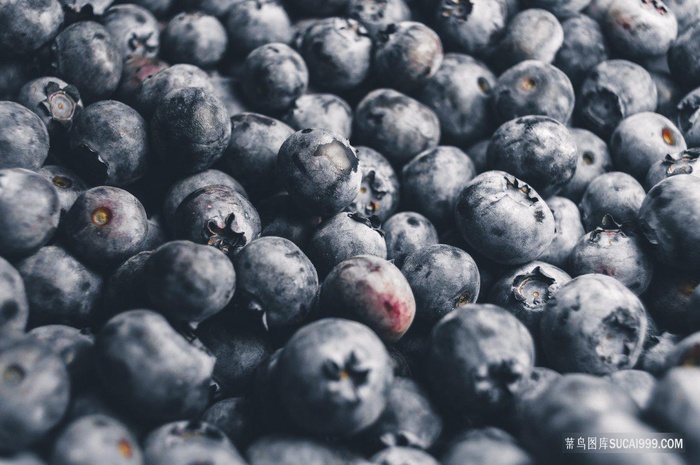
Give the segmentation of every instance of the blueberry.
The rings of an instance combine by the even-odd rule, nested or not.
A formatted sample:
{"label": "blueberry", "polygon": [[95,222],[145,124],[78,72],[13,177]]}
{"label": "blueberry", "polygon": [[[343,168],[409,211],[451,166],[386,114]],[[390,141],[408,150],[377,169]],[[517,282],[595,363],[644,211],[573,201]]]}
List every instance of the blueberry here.
{"label": "blueberry", "polygon": [[410,285],[416,300],[416,326],[426,330],[430,329],[444,316],[454,310],[477,301],[480,290],[480,275],[476,264],[469,254],[455,247],[443,244],[437,244],[424,247],[407,256],[401,269]]}
{"label": "blueberry", "polygon": [[543,116],[525,116],[506,122],[492,135],[487,154],[490,168],[502,170],[514,175],[529,184],[545,198],[557,194],[575,173],[577,162],[577,149],[575,139],[564,125],[549,117]]}
{"label": "blueberry", "polygon": [[689,300],[694,288],[700,285],[700,271],[690,272],[657,264],[655,270],[653,278],[644,297],[647,309],[661,327],[674,333],[687,334],[695,329],[691,321],[692,316],[688,312]]}
{"label": "blueberry", "polygon": [[682,133],[687,143],[691,147],[700,147],[700,87],[685,96],[679,101],[677,107],[678,113],[677,118],[678,126]]}
{"label": "blueberry", "polygon": [[585,78],[588,71],[595,66],[608,59],[609,55],[608,45],[600,26],[595,20],[585,15],[577,15],[561,23],[564,34],[563,44],[555,56],[554,64],[568,76],[575,88],[579,87],[580,82]]}
{"label": "blueberry", "polygon": [[442,38],[448,46],[466,54],[482,56],[490,50],[498,41],[505,31],[508,10],[507,12],[506,0],[499,0],[491,2],[463,2],[459,0],[441,0],[437,8],[437,26]]}
{"label": "blueberry", "polygon": [[401,267],[405,259],[411,254],[428,246],[438,244],[438,235],[435,228],[426,217],[414,212],[401,212],[391,217],[383,226],[387,248],[387,258],[392,261],[396,266]]}
{"label": "blueberry", "polygon": [[398,208],[399,200],[399,183],[396,173],[387,159],[378,152],[368,147],[355,147],[356,153],[359,160],[359,169],[362,179],[359,193],[349,208],[353,211],[365,216],[377,216],[380,221],[384,221],[393,215]]}
{"label": "blueberry", "polygon": [[515,402],[514,408],[511,413],[512,417],[512,427],[514,431],[522,433],[523,429],[530,425],[525,424],[524,411],[528,404],[548,388],[553,383],[563,376],[559,373],[549,368],[539,367],[535,366],[532,371],[529,378],[517,396]]}
{"label": "blueberry", "polygon": [[[577,373],[564,375],[553,381],[538,395],[525,401],[522,409],[523,413],[521,437],[524,445],[537,454],[544,463],[559,463],[553,459],[562,457],[559,449],[554,444],[561,444],[561,435],[563,431],[580,431],[591,427],[591,422],[610,416],[622,416],[628,418],[638,414],[639,410],[633,400],[619,387],[608,380],[590,375]],[[628,424],[624,427],[623,431],[632,431]]]}
{"label": "blueberry", "polygon": [[360,321],[377,333],[385,341],[393,342],[401,338],[412,324],[416,310],[416,303],[408,282],[396,266],[379,257],[368,255],[362,255],[345,260],[334,267],[325,279],[320,289],[319,302],[321,310],[324,314]]}
{"label": "blueberry", "polygon": [[133,4],[116,5],[109,8],[101,19],[102,23],[113,37],[115,44],[119,47],[124,60],[134,57],[143,57],[154,58],[158,55],[160,44],[160,30],[157,20],[150,11],[141,6]]}
{"label": "blueberry", "polygon": [[217,427],[229,438],[234,445],[240,448],[249,444],[259,434],[260,430],[259,420],[253,399],[241,397],[235,397],[222,400],[212,404],[202,415],[202,421]]}
{"label": "blueberry", "polygon": [[436,147],[440,139],[440,124],[437,116],[431,109],[417,101],[399,92],[389,89],[379,89],[368,93],[357,106],[354,121],[354,137],[359,145],[366,145],[380,152],[394,165],[402,165],[424,150]]}
{"label": "blueberry", "polygon": [[403,167],[401,181],[402,205],[406,208],[417,212],[425,216],[440,230],[445,230],[454,224],[454,208],[460,193],[476,175],[474,164],[470,158],[459,148],[451,146],[440,146],[422,152]]}
{"label": "blueberry", "polygon": [[542,317],[540,327],[541,343],[549,363],[556,369],[563,372],[581,372],[601,375],[624,369],[633,367],[639,358],[647,329],[647,316],[644,307],[637,297],[618,280],[601,274],[588,274],[577,277],[561,286],[555,294],[555,298],[548,302]]}
{"label": "blueberry", "polygon": [[144,271],[147,282],[147,290],[152,306],[173,320],[188,322],[199,322],[221,311],[229,302],[233,296],[236,284],[236,276],[233,266],[227,256],[215,248],[186,241],[173,241],[165,244],[157,249],[148,259]]}
{"label": "blueberry", "polygon": [[232,188],[222,185],[211,185],[194,191],[181,202],[175,213],[173,224],[174,231],[177,238],[189,240],[196,243],[209,245],[217,248],[231,257],[248,243],[260,236],[261,228],[260,219],[257,212],[250,202],[242,195]]}
{"label": "blueberry", "polygon": [[509,311],[521,321],[528,329],[537,342],[540,338],[539,327],[548,302],[556,297],[557,291],[560,287],[571,280],[571,276],[555,266],[539,261],[534,261],[506,273],[491,286],[488,296],[488,302],[500,306]]}
{"label": "blueberry", "polygon": [[205,68],[214,66],[222,60],[228,45],[228,39],[225,28],[217,18],[197,11],[193,12],[182,12],[173,17],[168,23],[162,35],[162,55],[168,61],[174,63],[188,63]]}
{"label": "blueberry", "polygon": [[87,376],[91,375],[93,368],[93,358],[94,336],[87,330],[81,330],[68,326],[57,324],[36,327],[27,334],[30,338],[47,346],[54,354],[58,354],[65,364],[69,372],[74,392],[81,388],[81,384],[87,380]]}
{"label": "blueberry", "polygon": [[120,314],[108,321],[97,336],[95,345],[97,370],[104,388],[126,408],[143,419],[163,422],[192,417],[198,414],[206,407],[214,361],[214,357],[191,345],[173,329],[163,317],[154,312],[146,310],[132,310]]}
{"label": "blueberry", "polygon": [[34,254],[18,262],[16,266],[24,281],[30,308],[30,326],[37,326],[47,324],[66,324],[78,327],[90,326],[97,314],[104,280],[99,274],[88,268],[63,248],[55,246],[47,246],[41,248]]}
{"label": "blueberry", "polygon": [[55,0],[16,0],[6,3],[0,14],[0,24],[2,24],[2,31],[0,35],[0,55],[22,57],[37,50],[55,37],[64,22],[64,14],[60,3]]}
{"label": "blueberry", "polygon": [[694,176],[673,176],[659,183],[649,191],[639,211],[639,222],[643,232],[656,254],[657,258],[668,265],[683,269],[700,269],[700,249],[696,246],[700,229],[700,203],[696,201],[700,195],[700,179]]}
{"label": "blueberry", "polygon": [[667,355],[664,365],[664,371],[672,370],[675,367],[682,367],[687,368],[700,366],[700,331],[689,335],[679,341]]}
{"label": "blueberry", "polygon": [[612,4],[613,0],[591,0],[588,6],[583,11],[586,15],[594,19],[596,22],[601,23],[603,22],[606,16],[608,10]]}
{"label": "blueberry", "polygon": [[623,119],[637,113],[654,111],[657,104],[658,94],[654,82],[649,73],[640,66],[631,62],[623,60],[606,60],[593,67],[580,87],[580,96],[578,108],[580,118],[587,128],[602,137],[608,137]]}
{"label": "blueberry", "polygon": [[645,410],[650,400],[654,388],[656,384],[656,379],[650,374],[644,371],[629,369],[615,372],[607,376],[607,378],[626,392],[635,402],[639,406],[640,410]]}
{"label": "blueberry", "polygon": [[428,351],[427,368],[430,375],[429,380],[435,400],[439,400],[453,414],[480,414],[497,413],[509,407],[515,396],[525,383],[531,372],[535,355],[532,338],[525,326],[503,308],[486,304],[470,304],[454,310],[441,319],[432,329]]}
{"label": "blueberry", "polygon": [[669,153],[676,153],[687,148],[686,143],[681,133],[671,121],[657,113],[643,112],[629,117],[622,120],[613,133],[610,142],[610,150],[614,163],[624,171],[632,175],[639,181],[643,181],[650,167],[656,162],[661,160]]}
{"label": "blueberry", "polygon": [[676,107],[684,95],[683,89],[673,79],[669,72],[662,71],[655,71],[650,73],[657,89],[657,107],[656,112],[664,116],[672,121],[677,121],[678,111]]}
{"label": "blueberry", "polygon": [[106,28],[99,23],[88,21],[75,23],[69,26],[58,35],[51,47],[53,68],[57,76],[74,85],[80,90],[80,94],[85,101],[89,103],[110,97],[117,88],[122,72],[122,58],[120,50]]}
{"label": "blueberry", "polygon": [[276,373],[278,394],[282,404],[293,420],[299,427],[311,433],[335,436],[347,436],[367,427],[379,418],[387,403],[388,393],[393,379],[390,358],[379,338],[367,327],[359,323],[341,319],[331,318],[312,323],[297,331],[284,348],[277,365]]}
{"label": "blueberry", "polygon": [[258,204],[258,210],[261,218],[262,228],[262,236],[271,236],[282,237],[291,241],[301,249],[305,250],[311,237],[321,220],[321,218],[316,216],[305,214],[296,207],[290,198],[288,194],[284,193],[269,198],[263,201]]}
{"label": "blueberry", "polygon": [[441,130],[445,138],[460,145],[469,143],[488,136],[492,130],[490,103],[492,91],[496,84],[496,77],[484,64],[467,55],[447,53],[440,67],[418,92],[418,99],[432,109],[439,118]]}
{"label": "blueberry", "polygon": [[525,0],[523,3],[523,7],[528,8],[541,8],[549,11],[559,18],[564,19],[578,14],[590,4],[591,0]]}
{"label": "blueberry", "polygon": [[18,271],[8,262],[4,259],[0,258],[0,335],[4,332],[23,332],[27,323],[29,310],[29,305],[23,280]]}
{"label": "blueberry", "polygon": [[44,437],[61,419],[66,411],[70,398],[70,381],[68,372],[61,359],[40,343],[27,338],[19,339],[12,337],[4,337],[0,343],[0,413],[0,449],[4,452],[14,452],[23,450]]}
{"label": "blueberry", "polygon": [[170,188],[166,194],[164,203],[162,207],[162,214],[166,224],[172,229],[174,228],[174,220],[176,211],[182,201],[195,191],[208,186],[221,185],[228,187],[247,198],[246,192],[240,183],[224,172],[213,169],[209,169],[195,174],[184,177],[172,184]]}
{"label": "blueberry", "polygon": [[466,463],[482,464],[525,465],[534,463],[529,454],[518,445],[515,439],[503,430],[493,427],[486,427],[463,432],[454,437],[442,456],[441,465],[458,465]]}
{"label": "blueberry", "polygon": [[83,417],[67,425],[57,437],[51,456],[51,464],[58,465],[85,465],[92,464],[95,460],[115,465],[138,465],[143,464],[143,456],[136,438],[125,426],[115,419],[102,415],[92,415]]}
{"label": "blueberry", "polygon": [[296,465],[300,459],[307,465],[367,465],[366,461],[351,451],[332,444],[325,443],[314,439],[295,436],[269,435],[261,438],[254,442],[248,449],[246,453],[250,465],[265,465],[269,464],[286,465]]}
{"label": "blueberry", "polygon": [[443,59],[443,48],[439,36],[431,29],[422,23],[409,21],[404,21],[390,24],[376,34],[375,45],[373,59],[373,73],[380,82],[406,92],[418,88],[438,71]]}
{"label": "blueberry", "polygon": [[385,259],[387,255],[387,250],[382,231],[377,228],[376,222],[356,213],[350,213],[342,212],[324,221],[312,235],[307,249],[308,255],[318,272],[320,278],[324,278],[338,264],[346,260],[359,255],[373,255]]}
{"label": "blueberry", "polygon": [[276,172],[277,155],[284,141],[294,133],[293,129],[280,121],[257,113],[240,113],[231,117],[231,135],[230,140],[222,158],[226,165],[228,172],[234,177],[242,181],[246,189],[253,198],[266,198],[278,190]]}
{"label": "blueberry", "polygon": [[[66,137],[72,126],[76,117],[84,107],[77,88],[60,79],[51,77],[41,77],[28,82],[18,91],[17,101],[37,114],[47,127],[50,137],[53,141],[54,146],[65,142]],[[35,136],[39,141],[43,139],[38,133]],[[30,131],[28,126],[24,133]],[[19,136],[15,141],[20,141]]]}
{"label": "blueberry", "polygon": [[585,233],[580,217],[580,213],[576,204],[567,198],[554,196],[548,199],[547,204],[552,212],[555,222],[555,236],[549,247],[538,259],[563,269],[567,269],[569,264],[569,256],[579,240]]}
{"label": "blueberry", "polygon": [[678,32],[678,25],[674,13],[660,0],[641,1],[637,0],[613,0],[604,18],[603,25],[607,36],[614,48],[623,55],[637,58],[662,55],[666,53],[677,38]]}
{"label": "blueberry", "polygon": [[145,175],[150,160],[147,124],[136,110],[118,101],[108,100],[95,103],[85,108],[76,118],[70,134],[70,155],[73,166],[84,178],[90,183],[123,187],[134,183]]}
{"label": "blueberry", "polygon": [[502,70],[506,69],[520,62],[528,60],[536,60],[551,64],[564,41],[564,32],[562,26],[554,15],[548,11],[537,8],[524,10],[515,15],[509,23],[503,37],[498,44],[492,54],[491,61]]}
{"label": "blueberry", "polygon": [[347,4],[347,15],[352,18],[358,21],[374,36],[379,32],[391,24],[411,20],[412,14],[410,7],[405,0],[349,0]]}
{"label": "blueberry", "polygon": [[368,75],[371,63],[372,41],[366,28],[354,19],[334,17],[320,20],[310,25],[305,31],[301,39],[300,52],[308,66],[312,83],[320,88],[332,91],[339,91],[352,89],[362,83]]}
{"label": "blueberry", "polygon": [[246,58],[240,74],[240,83],[243,93],[251,107],[263,112],[279,113],[288,109],[296,99],[306,92],[309,78],[309,72],[305,62],[300,55],[288,46],[281,43],[269,43],[261,46],[252,51]]}
{"label": "blueberry", "polygon": [[262,237],[245,246],[234,260],[237,285],[235,303],[245,310],[254,312],[262,317],[266,327],[277,328],[297,325],[307,317],[314,303],[318,289],[318,277],[315,269],[308,257],[293,243],[287,239],[276,237]]}
{"label": "blueberry", "polygon": [[90,189],[81,195],[75,202],[65,217],[66,244],[68,249],[87,264],[100,269],[114,267],[141,250],[147,236],[148,222],[144,208],[137,198],[120,188],[103,186]]}
{"label": "blueberry", "polygon": [[405,464],[418,465],[439,465],[435,458],[425,452],[411,447],[389,447],[377,453],[369,459],[373,464],[382,465],[401,465]]}
{"label": "blueberry", "polygon": [[305,212],[321,216],[331,216],[349,206],[358,194],[361,180],[358,168],[358,158],[346,139],[341,136],[322,129],[304,129],[293,134],[282,144],[277,159],[277,173],[282,183],[297,206]]}
{"label": "blueberry", "polygon": [[637,295],[643,294],[651,282],[653,271],[653,261],[646,251],[645,246],[640,237],[628,228],[617,224],[610,215],[606,215],[598,227],[581,238],[572,251],[570,257],[571,271],[574,276],[590,273],[601,273],[617,279]]}
{"label": "blueberry", "polygon": [[199,421],[180,421],[172,423],[168,423],[151,432],[146,438],[143,445],[145,462],[150,465],[190,465],[198,462],[214,465],[244,465],[245,461],[220,429],[213,425]]}
{"label": "blueberry", "polygon": [[598,176],[589,183],[580,202],[581,219],[586,231],[592,231],[601,223],[605,215],[610,215],[617,223],[633,225],[637,223],[640,209],[645,197],[644,188],[629,174],[618,172],[612,172]]}
{"label": "blueberry", "polygon": [[700,380],[700,369],[694,368],[677,368],[672,370],[658,382],[654,390],[649,404],[648,415],[653,421],[665,429],[684,435],[686,451],[688,451],[688,460],[696,460],[700,455],[700,437],[698,433],[700,426],[698,422],[700,407],[700,402],[697,391],[697,384]]}
{"label": "blueberry", "polygon": [[571,128],[570,131],[576,143],[577,149],[577,165],[574,175],[563,187],[559,195],[567,198],[575,202],[579,203],[588,185],[596,178],[600,175],[612,169],[612,160],[610,156],[607,144],[597,136],[588,130],[575,128]]}
{"label": "blueberry", "polygon": [[536,191],[519,179],[501,171],[488,171],[478,176],[467,185],[458,198],[455,209],[457,226],[462,236],[471,246],[490,259],[499,263],[512,265],[526,263],[535,259],[547,250],[555,236],[555,222],[551,211]]}
{"label": "blueberry", "polygon": [[374,424],[360,434],[358,439],[365,447],[369,447],[375,450],[387,447],[410,447],[424,450],[428,450],[435,444],[443,430],[443,421],[424,389],[413,380],[406,378],[396,378],[393,383],[389,392],[387,406],[382,414]]}
{"label": "blueberry", "polygon": [[353,111],[345,100],[333,94],[305,94],[295,100],[289,110],[282,118],[288,124],[296,130],[301,130],[309,128],[317,128],[324,129],[338,134],[348,139],[350,139],[352,128]]}
{"label": "blueberry", "polygon": [[141,56],[136,55],[124,61],[122,75],[119,86],[116,92],[116,98],[134,108],[139,109],[138,98],[144,82],[168,67],[166,63],[160,59]]}
{"label": "blueberry", "polygon": [[510,68],[500,76],[493,91],[492,102],[493,111],[499,123],[503,123],[518,117],[528,115],[541,115],[548,116],[566,125],[574,110],[574,89],[568,77],[561,71],[552,65],[529,59]]}
{"label": "blueberry", "polygon": [[208,75],[201,69],[193,65],[183,64],[177,64],[153,73],[149,73],[146,78],[142,80],[141,88],[136,97],[136,107],[147,120],[155,111],[158,104],[172,91],[188,87],[201,88],[212,93],[214,92],[214,88]]}
{"label": "blueberry", "polygon": [[0,121],[2,121],[3,129],[0,133],[0,169],[17,168],[22,168],[36,171],[42,166],[49,153],[49,134],[43,120],[27,107],[8,101],[0,101]]}
{"label": "blueberry", "polygon": [[167,164],[171,170],[181,173],[195,173],[211,167],[222,155],[230,140],[231,126],[227,111],[219,99],[212,93],[201,88],[188,87],[172,91],[159,102],[150,123],[151,146],[162,163]]}
{"label": "blueberry", "polygon": [[244,0],[233,2],[226,2],[228,7],[224,13],[226,17],[225,26],[231,44],[232,52],[245,56],[256,48],[271,42],[288,43],[292,40],[292,29],[290,19],[285,9],[279,0]]}
{"label": "blueberry", "polygon": [[260,318],[255,315],[242,315],[224,311],[201,323],[196,330],[196,334],[204,345],[216,358],[213,375],[218,391],[216,396],[246,395],[253,392],[253,384],[256,370],[263,365],[272,354],[274,350],[270,341],[269,335],[261,323]]}
{"label": "blueberry", "polygon": [[60,217],[60,204],[58,195],[52,184],[40,175],[24,169],[16,168],[0,170],[0,229],[4,232],[0,237],[0,256],[16,258],[32,254],[51,240],[58,226]]}

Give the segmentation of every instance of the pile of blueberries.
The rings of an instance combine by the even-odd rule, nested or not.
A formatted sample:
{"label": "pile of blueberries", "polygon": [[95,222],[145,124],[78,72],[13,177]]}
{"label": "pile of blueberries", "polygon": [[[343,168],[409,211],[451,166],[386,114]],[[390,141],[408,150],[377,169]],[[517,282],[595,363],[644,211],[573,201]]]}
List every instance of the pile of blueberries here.
{"label": "pile of blueberries", "polygon": [[[0,465],[696,465],[700,463],[700,0],[657,0],[122,0],[1,0],[0,5]],[[658,431],[684,438],[683,451],[567,454],[564,434],[595,438],[618,432],[645,439]]]}

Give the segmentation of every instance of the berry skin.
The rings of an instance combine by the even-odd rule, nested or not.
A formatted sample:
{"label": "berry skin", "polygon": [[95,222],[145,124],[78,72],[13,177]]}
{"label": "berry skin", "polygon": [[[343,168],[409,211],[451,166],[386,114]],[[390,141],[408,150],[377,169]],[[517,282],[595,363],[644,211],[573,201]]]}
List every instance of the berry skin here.
{"label": "berry skin", "polygon": [[28,317],[29,310],[29,306],[24,284],[21,275],[9,262],[0,257],[0,334],[7,332],[24,332]]}
{"label": "berry skin", "polygon": [[393,380],[390,358],[380,339],[367,327],[359,323],[330,317],[307,325],[295,333],[284,348],[278,361],[275,373],[278,394],[284,408],[299,427],[311,433],[335,436],[349,436],[369,426],[377,420],[386,406],[389,389]]}
{"label": "berry skin", "polygon": [[578,277],[561,286],[554,299],[550,299],[541,319],[540,330],[542,347],[551,366],[561,372],[581,372],[602,375],[633,367],[639,358],[647,329],[647,315],[643,305],[635,295],[616,279],[600,274],[587,274]]}
{"label": "berry skin", "polygon": [[639,211],[644,199],[644,189],[633,177],[625,173],[617,172],[611,172],[596,177],[587,187],[579,205],[582,221],[586,231],[592,231],[601,223],[605,215],[611,215],[617,223],[635,225],[638,219]]}
{"label": "berry skin", "polygon": [[385,341],[394,342],[401,338],[411,326],[415,315],[416,305],[410,286],[406,279],[394,265],[381,258],[369,255],[361,255],[341,262],[326,277],[320,289],[319,304],[324,314],[356,320],[365,324],[373,330]]}
{"label": "berry skin", "polygon": [[175,331],[161,315],[147,310],[132,310],[116,316],[106,323],[96,338],[96,365],[103,387],[125,407],[141,419],[162,422],[194,417],[206,408],[215,357],[192,345]]}
{"label": "berry skin", "polygon": [[242,195],[232,188],[221,185],[210,185],[199,189],[188,195],[180,204],[175,213],[173,224],[174,234],[177,238],[216,247],[230,257],[234,255],[247,244],[260,236],[261,226],[259,215],[250,202]]}
{"label": "berry skin", "polygon": [[277,237],[262,237],[250,243],[237,254],[234,260],[237,279],[237,286],[235,304],[245,311],[250,311],[262,316],[264,323],[268,328],[273,329],[298,325],[307,317],[313,306],[318,289],[318,277],[315,269],[311,262],[297,246],[289,240]]}
{"label": "berry skin", "polygon": [[138,5],[132,4],[114,5],[107,10],[101,20],[102,23],[113,37],[115,43],[119,48],[125,61],[133,57],[140,57],[155,58],[158,54],[160,46],[160,32],[157,20],[149,10]]}
{"label": "berry skin", "polygon": [[0,229],[3,233],[0,237],[0,256],[7,258],[14,258],[28,256],[50,241],[57,229],[61,213],[59,198],[53,185],[39,174],[24,169],[16,168],[0,170]]}
{"label": "berry skin", "polygon": [[75,202],[65,217],[65,240],[67,248],[85,263],[99,269],[113,268],[131,256],[141,251],[148,233],[148,220],[143,206],[138,199],[126,191],[115,187],[100,186],[90,189],[81,195]]}
{"label": "berry skin", "polygon": [[0,169],[21,168],[36,171],[42,166],[48,155],[49,149],[49,134],[45,125],[40,117],[35,114],[35,110],[31,110],[15,102],[3,101],[0,104],[0,120],[4,128],[0,134]]}
{"label": "berry skin", "polygon": [[513,265],[526,263],[537,258],[549,247],[555,236],[555,222],[551,211],[535,190],[520,180],[502,171],[488,171],[478,176],[467,185],[458,198],[456,205],[456,219],[458,228],[463,238],[474,248],[487,257],[499,263]]}
{"label": "berry skin", "polygon": [[160,66],[155,69],[144,78],[135,96],[135,106],[146,119],[150,119],[161,100],[165,98],[170,92],[187,87],[201,88],[214,94],[214,87],[210,78],[202,69],[196,66],[187,64],[177,64],[157,71]]}
{"label": "berry skin", "polygon": [[231,134],[231,126],[227,112],[221,101],[212,93],[202,88],[187,87],[170,92],[158,103],[150,124],[151,145],[159,159],[173,171],[184,174],[192,174],[210,168],[222,155],[229,142]]}
{"label": "berry skin", "polygon": [[0,32],[0,56],[14,56],[21,57],[37,50],[56,36],[64,21],[64,14],[60,3],[55,0],[13,0],[4,4],[0,15],[0,22],[3,26]]}
{"label": "berry skin", "polygon": [[300,209],[308,213],[326,217],[334,215],[350,205],[359,193],[361,179],[358,168],[359,162],[355,151],[343,137],[322,129],[304,129],[293,134],[282,144],[277,159],[277,174],[289,193],[291,198]]}
{"label": "berry skin", "polygon": [[437,231],[427,218],[415,212],[402,212],[392,216],[382,227],[385,234],[385,239],[387,246],[387,258],[392,261],[397,267],[401,267],[405,259],[412,253],[425,247],[437,244],[439,241]]}
{"label": "berry skin", "polygon": [[[438,400],[455,414],[476,413],[496,413],[507,409],[530,375],[535,355],[532,338],[524,325],[500,306],[485,304],[470,304],[449,313],[434,326],[431,332],[426,364],[430,376],[429,381],[433,393],[439,393]],[[498,346],[499,350],[495,351],[490,348]]]}
{"label": "berry skin", "polygon": [[215,248],[186,241],[175,241],[167,243],[155,250],[145,265],[145,276],[147,280],[147,290],[152,306],[171,319],[186,322],[200,322],[222,310],[232,298],[236,285],[236,276],[233,266],[227,256]]}
{"label": "berry skin", "polygon": [[171,19],[162,34],[162,56],[171,63],[188,63],[205,68],[215,66],[223,57],[228,45],[228,39],[226,31],[221,23],[217,18],[198,12],[182,12]]}

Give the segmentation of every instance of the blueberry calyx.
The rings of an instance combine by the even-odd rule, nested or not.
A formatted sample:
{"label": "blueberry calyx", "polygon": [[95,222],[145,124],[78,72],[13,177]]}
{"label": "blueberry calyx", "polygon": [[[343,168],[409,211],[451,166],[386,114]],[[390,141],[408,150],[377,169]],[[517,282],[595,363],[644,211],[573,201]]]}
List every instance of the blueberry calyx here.
{"label": "blueberry calyx", "polygon": [[4,383],[10,386],[17,386],[23,381],[25,377],[25,373],[24,369],[20,366],[15,364],[10,364],[5,370],[3,374],[3,379]]}
{"label": "blueberry calyx", "polygon": [[532,272],[516,276],[513,282],[512,293],[514,298],[519,302],[523,302],[526,307],[531,308],[538,308],[549,300],[554,290],[552,286],[556,283],[555,279],[544,271],[539,265]]}
{"label": "blueberry calyx", "polygon": [[695,344],[688,349],[682,356],[680,365],[686,367],[695,367],[700,366],[700,344]]}
{"label": "blueberry calyx", "polygon": [[80,99],[78,91],[74,86],[69,85],[63,88],[54,82],[49,82],[44,89],[46,99],[41,102],[41,107],[48,116],[68,130],[72,127],[72,119],[77,108],[76,103]]}
{"label": "blueberry calyx", "polygon": [[473,10],[474,4],[472,0],[463,1],[457,0],[451,0],[444,3],[440,14],[446,18],[453,18],[457,20],[466,21]]}
{"label": "blueberry calyx", "polygon": [[207,239],[207,244],[217,248],[227,254],[236,249],[236,247],[241,247],[246,244],[245,232],[240,227],[237,222],[235,214],[231,213],[224,219],[220,217],[213,218],[207,221],[204,233]]}
{"label": "blueberry calyx", "polygon": [[[332,389],[339,392],[342,391],[343,396],[346,397],[356,403],[360,403],[360,397],[357,389],[368,383],[370,369],[362,364],[353,350],[342,365],[334,360],[328,359],[323,365],[323,374],[331,381],[335,382],[336,386]],[[349,386],[350,389],[345,389]]]}
{"label": "blueberry calyx", "polygon": [[617,223],[611,214],[606,214],[603,218],[600,224],[591,234],[589,238],[589,243],[597,243],[604,237],[608,237],[609,242],[613,240],[614,236],[620,235],[622,237],[627,237],[633,230],[632,225],[628,223]]}
{"label": "blueberry calyx", "polygon": [[514,360],[504,360],[499,363],[486,364],[479,366],[475,374],[476,381],[475,386],[476,392],[480,397],[485,396],[492,402],[497,402],[505,396],[512,397],[517,391],[524,372],[524,368],[521,363]]}
{"label": "blueberry calyx", "polygon": [[383,237],[385,235],[384,231],[380,229],[381,223],[378,216],[374,215],[366,216],[356,212],[347,213],[350,218],[357,222],[362,223],[369,227],[378,233]]}
{"label": "blueberry calyx", "polygon": [[158,50],[158,46],[153,44],[148,44],[154,33],[150,32],[144,35],[139,35],[135,33],[132,34],[128,41],[128,46],[131,51],[135,53],[140,51],[143,49],[145,55],[149,55],[154,53]]}
{"label": "blueberry calyx", "polygon": [[511,181],[507,176],[503,178],[506,178],[507,186],[513,188],[525,194],[528,200],[534,203],[538,202],[539,200],[536,195],[532,195],[533,190],[529,185],[514,177]]}
{"label": "blueberry calyx", "polygon": [[666,168],[666,176],[672,176],[682,174],[692,174],[694,170],[693,166],[690,164],[697,162],[700,155],[700,148],[692,148],[675,155],[667,154],[662,163]]}

